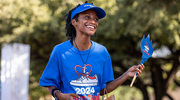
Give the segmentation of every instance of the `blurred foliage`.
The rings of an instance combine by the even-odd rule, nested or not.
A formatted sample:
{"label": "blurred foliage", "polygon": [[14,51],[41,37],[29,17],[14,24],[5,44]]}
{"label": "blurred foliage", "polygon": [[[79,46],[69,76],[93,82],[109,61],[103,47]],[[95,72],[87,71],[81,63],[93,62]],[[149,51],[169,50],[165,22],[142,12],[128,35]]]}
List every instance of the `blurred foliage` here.
{"label": "blurred foliage", "polygon": [[[142,99],[148,100],[150,95],[148,87],[153,88],[156,100],[160,100],[164,96],[172,97],[166,92],[169,86],[174,88],[180,85],[180,49],[180,1],[178,0],[88,0],[89,2],[93,2],[96,6],[100,6],[106,10],[107,16],[103,19],[99,21],[99,26],[97,32],[97,37],[93,36],[91,39],[106,46],[111,56],[113,64],[115,78],[123,74],[130,66],[139,64],[141,57],[140,44],[143,34],[147,35],[148,32],[150,35],[156,50],[165,45],[170,50],[171,54],[164,58],[150,58],[145,64],[146,67],[141,76],[137,80],[134,85],[139,90],[122,86],[115,91],[116,96],[122,100],[136,99],[138,100]],[[45,97],[47,93],[46,89],[38,86],[39,79],[46,65],[53,47],[57,44],[67,40],[65,36],[65,24],[64,17],[67,12],[79,3],[83,4],[84,0],[15,0],[0,0],[0,46],[1,48],[3,43],[11,43],[18,42],[28,44],[31,46],[31,58],[29,88],[29,97],[33,100],[38,100],[41,96]],[[128,79],[123,85],[129,85],[132,79]]]}

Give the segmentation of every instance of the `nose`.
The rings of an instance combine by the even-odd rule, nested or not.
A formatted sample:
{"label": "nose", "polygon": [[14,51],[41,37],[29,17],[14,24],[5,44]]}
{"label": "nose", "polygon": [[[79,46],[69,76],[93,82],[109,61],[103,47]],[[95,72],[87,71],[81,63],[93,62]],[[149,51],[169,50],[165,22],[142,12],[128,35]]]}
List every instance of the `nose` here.
{"label": "nose", "polygon": [[95,24],[96,23],[94,19],[91,18],[89,21],[91,23]]}
{"label": "nose", "polygon": [[94,23],[98,23],[95,18],[90,18],[89,22],[90,20],[90,22],[96,24]]}

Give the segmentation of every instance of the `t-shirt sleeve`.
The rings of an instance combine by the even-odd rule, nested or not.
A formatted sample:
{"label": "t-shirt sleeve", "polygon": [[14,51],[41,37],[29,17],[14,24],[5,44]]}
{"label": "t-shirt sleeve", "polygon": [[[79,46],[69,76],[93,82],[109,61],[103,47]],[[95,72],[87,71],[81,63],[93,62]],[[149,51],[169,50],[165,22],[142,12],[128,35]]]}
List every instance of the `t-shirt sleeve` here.
{"label": "t-shirt sleeve", "polygon": [[103,72],[103,79],[102,84],[100,89],[102,90],[103,89],[106,87],[106,83],[114,80],[114,77],[112,65],[111,58],[108,52],[107,53],[107,58],[104,65]]}
{"label": "t-shirt sleeve", "polygon": [[60,85],[59,85],[61,81],[60,76],[60,72],[59,68],[58,59],[57,53],[55,47],[52,52],[47,65],[40,79],[39,84],[41,86],[45,86],[43,87],[50,86],[54,86],[58,88],[60,88]]}

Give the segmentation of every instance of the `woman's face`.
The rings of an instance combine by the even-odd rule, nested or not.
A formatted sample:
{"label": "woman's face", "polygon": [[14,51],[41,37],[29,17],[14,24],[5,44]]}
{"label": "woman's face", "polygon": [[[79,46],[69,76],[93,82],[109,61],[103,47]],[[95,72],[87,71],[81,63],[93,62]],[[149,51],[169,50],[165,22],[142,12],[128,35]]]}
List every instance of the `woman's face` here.
{"label": "woman's face", "polygon": [[96,12],[92,10],[89,10],[85,11],[79,14],[78,19],[77,17],[78,21],[77,22],[74,18],[73,20],[75,21],[72,21],[72,23],[74,26],[76,30],[76,32],[77,36],[80,32],[80,34],[90,35],[90,36],[94,34],[96,32],[98,25],[98,17]]}

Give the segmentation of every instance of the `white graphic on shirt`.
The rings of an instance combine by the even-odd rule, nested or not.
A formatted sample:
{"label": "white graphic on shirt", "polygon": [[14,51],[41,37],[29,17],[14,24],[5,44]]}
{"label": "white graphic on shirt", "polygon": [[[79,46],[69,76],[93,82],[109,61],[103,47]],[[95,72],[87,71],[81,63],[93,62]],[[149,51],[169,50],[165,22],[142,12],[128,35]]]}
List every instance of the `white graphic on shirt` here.
{"label": "white graphic on shirt", "polygon": [[[92,71],[92,66],[89,64],[85,65],[83,69],[80,65],[76,65],[74,69],[75,69],[76,73],[78,74],[77,79],[78,80],[73,80],[69,83],[72,85],[77,86],[97,86],[98,84],[98,78],[96,74],[94,76],[90,76],[90,72]],[[82,69],[83,73],[78,73],[76,69],[78,67],[80,67]],[[90,68],[91,68],[89,72],[87,72],[85,71],[86,67],[87,67],[90,66]]]}

